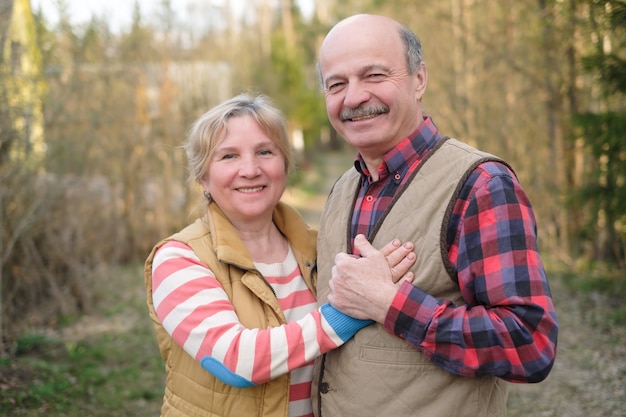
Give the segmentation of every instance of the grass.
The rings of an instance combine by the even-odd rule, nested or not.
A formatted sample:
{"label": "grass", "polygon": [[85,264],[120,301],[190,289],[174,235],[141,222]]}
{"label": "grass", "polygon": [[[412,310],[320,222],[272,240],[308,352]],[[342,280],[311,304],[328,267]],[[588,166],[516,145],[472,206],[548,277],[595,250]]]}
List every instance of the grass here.
{"label": "grass", "polygon": [[[110,275],[114,277],[108,284],[107,300],[101,307],[103,312],[90,320],[87,326],[79,326],[80,320],[64,328],[61,336],[38,332],[23,335],[14,345],[14,358],[0,360],[0,415],[23,416],[87,416],[91,417],[130,416],[137,417],[158,415],[163,393],[164,371],[143,297],[143,283],[141,266],[135,266]],[[118,326],[121,321],[126,326]]]}
{"label": "grass", "polygon": [[[14,357],[0,360],[0,415],[14,416],[81,417],[153,417],[159,415],[165,374],[145,305],[141,265],[111,271],[104,302],[95,309],[96,313],[88,317],[68,319],[57,332],[33,332],[23,335],[14,346]],[[624,336],[624,309],[618,301],[624,299],[624,286],[608,276],[595,276],[550,272],[562,317],[564,341],[559,361],[566,364],[554,372],[549,381],[538,386],[524,386],[512,385],[508,409],[510,416],[529,416],[529,409],[546,411],[541,415],[555,415],[547,411],[570,403],[570,393],[582,389],[573,385],[568,388],[568,381],[578,381],[578,375],[594,372],[600,375],[618,372],[617,382],[601,387],[602,377],[595,377],[598,392],[614,392],[626,375],[619,374]],[[602,354],[593,365],[588,365],[589,353],[602,348]],[[592,328],[596,345],[588,346],[580,340],[587,340],[590,332]],[[614,416],[605,407],[592,416]],[[583,331],[584,335],[569,341],[575,329]]]}
{"label": "grass", "polygon": [[626,281],[623,270],[613,269],[600,265],[595,265],[580,271],[574,272],[570,270],[561,269],[557,274],[561,276],[562,281],[569,294],[578,298],[583,309],[590,311],[591,319],[595,320],[593,316],[599,316],[596,321],[599,326],[610,328],[617,326],[621,327],[626,326],[626,307],[623,302],[626,297]]}

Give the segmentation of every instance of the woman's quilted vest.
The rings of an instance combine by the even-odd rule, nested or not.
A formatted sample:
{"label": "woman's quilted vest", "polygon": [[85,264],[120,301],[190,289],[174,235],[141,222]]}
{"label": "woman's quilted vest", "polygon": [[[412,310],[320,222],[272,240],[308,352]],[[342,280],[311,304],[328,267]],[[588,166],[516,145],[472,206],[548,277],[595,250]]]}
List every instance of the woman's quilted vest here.
{"label": "woman's quilted vest", "polygon": [[[161,417],[238,417],[247,416],[270,417],[287,417],[288,409],[290,376],[287,374],[265,384],[250,388],[240,389],[222,383],[205,370],[177,344],[172,339],[162,326],[155,313],[152,298],[152,260],[157,249],[169,240],[177,240],[190,246],[203,263],[213,271],[223,286],[236,310],[241,323],[250,328],[265,328],[269,326],[278,326],[285,323],[285,317],[270,286],[255,268],[246,248],[232,225],[216,204],[210,204],[208,215],[203,219],[199,219],[180,232],[158,243],[152,251],[145,264],[145,280],[149,312],[155,329],[160,351],[165,363],[166,373],[165,395],[161,412]],[[274,222],[289,241],[303,276],[310,289],[314,291],[315,283],[315,247],[317,232],[307,227],[299,213],[285,204],[280,203],[274,212]]]}

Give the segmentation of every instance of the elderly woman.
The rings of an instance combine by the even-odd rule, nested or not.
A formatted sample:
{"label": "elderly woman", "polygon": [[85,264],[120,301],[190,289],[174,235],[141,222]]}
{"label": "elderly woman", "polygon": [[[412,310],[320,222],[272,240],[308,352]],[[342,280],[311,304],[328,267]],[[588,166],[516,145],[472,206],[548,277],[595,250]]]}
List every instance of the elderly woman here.
{"label": "elderly woman", "polygon": [[[203,217],[156,245],[146,261],[145,276],[148,304],[167,374],[162,416],[277,416],[281,417],[312,416],[310,396],[313,358],[341,345],[363,327],[371,323],[347,316],[327,304],[317,309],[315,293],[316,273],[316,232],[307,226],[298,212],[281,201],[292,159],[284,116],[263,96],[240,95],[221,104],[201,116],[193,125],[184,146],[189,163],[190,179],[202,186],[207,203]],[[397,240],[385,246],[380,252],[381,268],[399,279],[415,260],[411,244],[401,245]]]}

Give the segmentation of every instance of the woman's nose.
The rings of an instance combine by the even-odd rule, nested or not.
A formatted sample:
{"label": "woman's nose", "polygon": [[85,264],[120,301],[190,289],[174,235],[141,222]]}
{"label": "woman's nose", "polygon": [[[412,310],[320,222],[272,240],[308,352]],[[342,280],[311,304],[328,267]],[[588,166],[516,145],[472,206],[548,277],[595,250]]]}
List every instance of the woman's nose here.
{"label": "woman's nose", "polygon": [[245,157],[241,159],[241,165],[239,171],[240,175],[248,177],[258,175],[260,170],[258,162],[255,157]]}

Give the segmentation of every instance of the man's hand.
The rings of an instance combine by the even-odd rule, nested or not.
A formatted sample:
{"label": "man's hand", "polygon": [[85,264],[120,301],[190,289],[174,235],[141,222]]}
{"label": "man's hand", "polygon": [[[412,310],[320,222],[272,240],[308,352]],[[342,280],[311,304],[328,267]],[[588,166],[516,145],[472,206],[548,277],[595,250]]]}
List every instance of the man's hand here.
{"label": "man's hand", "polygon": [[399,241],[395,240],[386,245],[381,251],[375,249],[366,239],[363,235],[356,235],[354,242],[355,252],[360,253],[361,257],[357,257],[344,253],[340,253],[336,255],[331,279],[328,284],[331,291],[328,297],[329,302],[336,308],[353,317],[361,319],[372,319],[380,323],[384,322],[388,310],[400,284],[405,281],[411,281],[414,275],[407,270],[415,262],[416,256],[412,251],[413,247],[412,242],[401,246]]}

